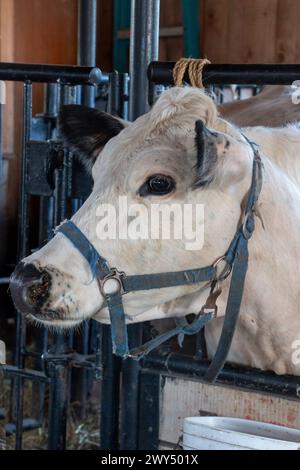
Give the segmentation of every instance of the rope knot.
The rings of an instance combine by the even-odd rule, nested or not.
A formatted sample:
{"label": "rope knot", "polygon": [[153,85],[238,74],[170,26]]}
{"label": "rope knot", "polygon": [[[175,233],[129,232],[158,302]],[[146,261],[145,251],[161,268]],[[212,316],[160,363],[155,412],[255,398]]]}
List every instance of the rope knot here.
{"label": "rope knot", "polygon": [[177,86],[182,86],[183,84],[185,74],[187,73],[191,84],[193,87],[204,88],[203,81],[203,70],[206,65],[211,63],[207,58],[202,59],[180,58],[176,63],[173,69],[173,74],[174,84]]}

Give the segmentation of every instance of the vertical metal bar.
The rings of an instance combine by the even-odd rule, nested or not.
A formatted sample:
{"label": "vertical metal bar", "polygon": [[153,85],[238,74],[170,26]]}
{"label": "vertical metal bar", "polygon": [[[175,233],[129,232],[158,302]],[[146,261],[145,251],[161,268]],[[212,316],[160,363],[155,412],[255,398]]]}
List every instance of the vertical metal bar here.
{"label": "vertical metal bar", "polygon": [[128,97],[129,75],[126,73],[122,73],[114,72],[109,75],[109,88],[108,97],[107,112],[113,115],[128,119]]}
{"label": "vertical metal bar", "polygon": [[[96,51],[97,29],[97,0],[79,0],[78,7],[78,52],[77,59],[78,65],[95,67],[96,63]],[[82,86],[82,102],[84,105],[94,107],[95,103],[95,90],[94,86]]]}
{"label": "vertical metal bar", "polygon": [[[49,395],[49,413],[48,436],[48,450],[64,450],[66,445],[66,433],[67,411],[67,407],[68,403],[67,398],[69,372],[67,366],[64,362],[52,361],[49,364],[49,375],[52,379],[50,384]],[[62,335],[56,335],[53,352],[57,354],[62,354],[64,344]]]}
{"label": "vertical metal bar", "polygon": [[[131,359],[125,359],[122,364],[122,376],[121,397],[121,401],[120,450],[136,450],[138,447],[139,425],[139,400],[140,396],[139,389],[139,374],[140,370],[138,362]],[[141,325],[136,325],[132,326],[128,326],[128,335],[130,347],[135,347],[141,344],[142,330]]]}
{"label": "vertical metal bar", "polygon": [[[41,247],[52,237],[54,225],[54,196],[41,196],[39,203],[39,229],[38,246]],[[58,113],[58,83],[46,83],[44,89],[44,108],[43,117],[47,126],[46,133],[46,139],[52,139],[54,131],[54,120]],[[45,406],[45,393],[46,387],[44,383],[34,382],[32,385],[32,413],[41,423],[44,418]],[[35,360],[35,367],[39,370],[45,371],[45,364],[42,358],[43,353],[47,352],[48,342],[48,330],[42,327],[41,334],[37,335],[35,339],[35,346],[36,350],[41,356]]]}
{"label": "vertical metal bar", "polygon": [[5,100],[5,82],[0,80],[0,184],[3,176],[3,115]]}
{"label": "vertical metal bar", "polygon": [[[120,382],[121,360],[112,353],[111,331],[109,326],[102,325],[102,358],[103,374],[101,392],[101,416],[100,439],[101,449],[118,449],[119,445],[119,426],[120,394]],[[110,114],[126,118],[127,114],[124,101],[128,91],[128,74],[121,74],[115,72],[110,74],[109,89],[109,96],[107,110]]]}
{"label": "vertical metal bar", "polygon": [[[60,358],[67,350],[69,345],[66,337],[61,333],[56,333],[53,337],[53,342],[50,351],[53,357],[48,360],[48,369],[50,377],[52,378],[49,393],[49,416],[48,439],[48,450],[64,450],[66,443],[66,434],[67,410],[68,406],[70,373],[68,362]],[[70,155],[62,150],[60,155],[61,161],[61,167],[56,170],[55,181],[55,198],[54,225],[57,225],[68,216],[69,175],[70,169]],[[61,85],[60,90],[60,104],[66,104],[73,101],[76,96],[76,88],[65,85]]]}
{"label": "vertical metal bar", "polygon": [[139,438],[138,449],[143,450],[157,450],[159,443],[159,415],[160,417],[159,408],[160,386],[160,376],[147,371],[142,371],[140,375],[140,394],[141,398],[140,402],[139,419]]}
{"label": "vertical metal bar", "polygon": [[103,374],[101,392],[101,416],[100,439],[100,445],[102,450],[114,450],[118,449],[119,443],[119,411],[120,389],[120,381],[121,359],[112,354],[112,347],[110,326],[102,325],[102,360]]}
{"label": "vertical metal bar", "polygon": [[[26,256],[28,249],[28,231],[29,215],[28,211],[29,199],[26,189],[28,166],[28,159],[27,144],[30,139],[32,112],[32,84],[26,81],[23,88],[23,122],[22,145],[21,179],[20,186],[19,212],[18,217],[18,260]],[[15,378],[13,388],[12,416],[16,423],[16,438],[15,447],[17,450],[22,448],[23,407],[23,380],[20,376]],[[16,329],[15,365],[20,368],[24,367],[24,353],[26,334],[26,328],[24,320],[21,314],[17,311]]]}
{"label": "vertical metal bar", "polygon": [[[148,94],[149,90],[147,76],[147,70],[149,63],[158,57],[159,29],[159,14],[160,0],[132,0],[131,7],[131,33],[130,56],[130,94],[129,119],[133,120],[147,111],[149,107],[148,100]],[[134,450],[138,448],[139,400],[139,366],[137,362],[130,359],[123,361],[122,376],[121,403],[120,449],[124,450]],[[129,339],[131,347],[139,344],[141,339],[141,325],[128,327]]]}
{"label": "vertical metal bar", "polygon": [[157,60],[159,43],[159,18],[160,0],[132,0],[131,7],[131,29],[130,52],[130,92],[129,119],[134,120],[141,115],[148,111],[149,107],[148,101],[149,89],[149,85],[147,77],[147,68],[151,61]]}
{"label": "vertical metal bar", "polygon": [[21,259],[26,256],[28,249],[28,226],[29,222],[28,217],[28,195],[26,191],[26,187],[28,168],[27,142],[30,140],[31,123],[32,115],[32,84],[28,82],[24,83],[23,96],[23,123],[22,152],[21,175],[20,200],[19,205],[18,243],[18,258]]}

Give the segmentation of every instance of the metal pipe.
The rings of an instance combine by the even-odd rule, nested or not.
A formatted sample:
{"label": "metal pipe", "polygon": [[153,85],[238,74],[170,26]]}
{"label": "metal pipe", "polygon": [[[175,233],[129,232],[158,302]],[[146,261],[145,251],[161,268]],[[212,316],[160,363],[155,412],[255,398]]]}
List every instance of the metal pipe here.
{"label": "metal pipe", "polygon": [[[31,132],[32,112],[32,83],[25,82],[23,89],[23,124],[22,147],[21,180],[20,188],[19,205],[18,234],[18,246],[17,251],[18,255],[18,259],[22,259],[27,255],[28,249],[28,240],[29,202],[28,195],[26,191],[28,162],[28,155],[27,144],[30,139]],[[12,412],[13,418],[16,422],[16,450],[22,449],[22,431],[23,409],[23,377],[17,376],[14,381],[13,388],[13,399],[12,404],[13,408]],[[16,332],[16,342],[14,363],[17,368],[24,368],[24,357],[22,353],[25,345],[26,337],[26,326],[23,316],[17,311]]]}
{"label": "metal pipe", "polygon": [[[219,385],[230,386],[274,394],[282,395],[296,398],[300,398],[300,392],[299,377],[295,376],[279,376],[272,372],[268,372],[250,368],[227,365],[226,364],[215,383]],[[164,375],[176,375],[184,377],[185,379],[202,380],[205,375],[209,365],[209,361],[199,360],[180,354],[172,353],[167,355],[156,353],[151,353],[141,361],[143,369],[151,371],[154,373]]]}
{"label": "metal pipe", "polygon": [[0,186],[2,182],[3,172],[3,120],[4,102],[1,101],[4,97],[4,83],[0,81]]}
{"label": "metal pipe", "polygon": [[160,385],[160,378],[158,375],[148,371],[142,371],[140,375],[140,388],[139,392],[142,399],[140,400],[139,419],[139,429],[138,450],[157,450],[159,445],[159,429],[160,417],[159,400],[161,388]]}
{"label": "metal pipe", "polygon": [[115,71],[110,74],[110,78],[109,85],[108,95],[107,112],[113,115],[121,117],[124,119],[128,119],[128,95],[129,75],[126,73],[119,73]]}
{"label": "metal pipe", "polygon": [[[204,67],[203,74],[203,81],[204,85],[221,84],[255,84],[259,85],[270,84],[280,84],[291,85],[295,80],[299,80],[300,76],[300,64],[209,64]],[[156,62],[150,64],[148,70],[148,77],[150,81],[156,84],[174,85],[173,76],[173,68],[176,62]],[[188,84],[189,81],[187,74],[184,78]]]}
{"label": "metal pipe", "polygon": [[147,77],[147,68],[150,62],[157,60],[158,56],[159,38],[159,20],[160,0],[132,0],[131,7],[131,27],[130,50],[130,92],[129,115],[129,120],[134,120],[141,115],[148,111],[149,107],[148,101],[149,89],[149,85]]}
{"label": "metal pipe", "polygon": [[[158,55],[159,33],[159,14],[160,0],[132,0],[131,5],[131,27],[130,50],[130,88],[129,119],[134,120],[141,115],[148,111],[149,107],[148,101],[149,85],[147,78],[147,68],[150,62],[157,59]],[[120,444],[121,450],[134,450],[138,448],[139,399],[139,364],[131,359],[123,361],[122,376],[121,403]],[[139,346],[142,334],[142,330],[140,325],[136,325],[128,328],[130,347]]]}
{"label": "metal pipe", "polygon": [[50,380],[43,372],[30,369],[19,368],[15,366],[7,365],[1,365],[0,367],[0,371],[4,372],[5,376],[10,377],[22,377],[22,378],[30,380],[39,382],[48,383]]}
{"label": "metal pipe", "polygon": [[120,380],[121,360],[112,353],[111,333],[110,326],[105,325],[101,325],[102,331],[102,360],[103,374],[101,390],[101,417],[100,440],[102,450],[114,450],[118,449],[119,443],[119,413],[120,391]]}
{"label": "metal pipe", "polygon": [[102,73],[100,69],[95,67],[84,67],[60,65],[32,64],[18,64],[14,63],[0,62],[0,80],[16,81],[45,82],[43,83],[56,82],[74,84],[84,84],[97,85],[101,83],[108,83],[108,74]]}
{"label": "metal pipe", "polygon": [[[78,45],[77,62],[79,66],[96,67],[96,55],[97,33],[97,0],[79,0],[78,5]],[[84,105],[94,107],[95,103],[95,88],[83,86],[82,89],[82,102]]]}

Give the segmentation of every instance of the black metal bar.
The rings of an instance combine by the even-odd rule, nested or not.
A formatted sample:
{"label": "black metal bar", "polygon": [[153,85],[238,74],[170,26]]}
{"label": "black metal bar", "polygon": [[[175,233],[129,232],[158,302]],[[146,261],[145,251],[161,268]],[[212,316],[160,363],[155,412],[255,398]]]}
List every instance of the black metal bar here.
{"label": "black metal bar", "polygon": [[100,439],[100,445],[102,450],[116,450],[119,446],[119,414],[120,392],[120,380],[121,360],[112,353],[112,347],[110,326],[102,325],[102,360],[103,374],[101,392],[101,416]]}
{"label": "black metal bar", "polygon": [[[35,419],[28,418],[24,418],[22,424],[22,431],[28,431],[37,429],[41,427],[42,425],[43,424],[39,421]],[[6,435],[7,434],[14,434],[16,431],[16,427],[14,423],[7,423],[5,426]]]}
{"label": "black metal bar", "polygon": [[[138,362],[130,358],[123,361],[122,366],[121,406],[120,433],[120,450],[136,450],[138,446],[139,430],[138,426],[139,420],[139,401],[140,397],[139,388],[139,376],[140,370]],[[135,347],[141,344],[142,329],[140,325],[132,325],[127,327],[128,329],[128,336],[130,347]]]}
{"label": "black metal bar", "polygon": [[5,62],[0,62],[0,80],[15,81],[19,81],[23,82],[27,81],[34,82],[43,82],[45,83],[56,82],[72,84],[84,84],[97,85],[104,82],[108,82],[108,74],[102,73],[100,69],[95,67],[84,67],[64,65],[32,64],[11,63]]}
{"label": "black metal bar", "polygon": [[[77,62],[79,66],[96,67],[97,21],[97,0],[79,0],[78,7],[78,47]],[[82,103],[87,106],[94,107],[95,103],[95,91],[94,87],[90,87],[82,86]]]}
{"label": "black metal bar", "polygon": [[[32,84],[25,82],[23,90],[23,124],[22,147],[21,179],[19,205],[18,236],[18,259],[21,259],[27,255],[28,249],[28,224],[29,218],[28,209],[29,199],[26,190],[26,186],[28,166],[28,159],[27,144],[30,139],[32,114]],[[13,409],[12,414],[14,420],[16,420],[16,449],[22,449],[22,431],[23,409],[23,379],[21,375],[15,378],[13,386],[13,400],[12,405]],[[15,365],[19,368],[24,368],[24,358],[22,352],[24,348],[25,344],[26,326],[22,315],[17,311],[16,334]]]}
{"label": "black metal bar", "polygon": [[[131,27],[130,50],[130,89],[129,112],[129,119],[133,121],[148,110],[149,106],[148,101],[148,92],[149,88],[147,78],[147,68],[149,63],[158,58],[159,28],[159,14],[160,0],[131,0]],[[123,361],[122,374],[121,403],[120,438],[120,448],[123,450],[134,450],[138,448],[139,398],[139,366],[137,362],[131,359],[127,359]],[[128,328],[130,347],[136,347],[141,343],[142,331],[141,325],[133,325]]]}
{"label": "black metal bar", "polygon": [[47,383],[51,380],[42,372],[31,369],[19,368],[17,366],[5,365],[0,365],[0,370],[3,370],[4,374],[8,377],[21,377],[24,379],[28,379],[34,381],[46,383]]}
{"label": "black metal bar", "polygon": [[[230,365],[226,365],[223,369],[218,378],[216,384],[275,394],[296,398],[300,398],[300,377],[292,376],[279,376],[274,373],[251,368],[241,367]],[[197,360],[189,356],[173,353],[166,355],[156,353],[152,353],[143,359],[141,364],[143,368],[157,374],[168,375],[176,375],[195,380],[196,379],[201,381],[205,375],[209,365],[209,361]]]}
{"label": "black metal bar", "polygon": [[128,99],[129,75],[125,73],[121,74],[117,72],[110,73],[109,88],[107,108],[107,112],[113,115],[128,119]]}
{"label": "black metal bar", "polygon": [[141,115],[148,111],[149,107],[148,101],[149,87],[149,83],[147,79],[147,68],[151,61],[157,60],[158,56],[159,38],[159,18],[160,0],[132,0],[131,5],[131,24],[130,47],[130,91],[129,114],[130,120],[134,120]]}
{"label": "black metal bar", "polygon": [[[259,85],[270,84],[280,84],[291,85],[295,80],[299,80],[300,76],[300,64],[207,64],[203,70],[203,84],[206,85],[218,84],[222,85],[229,84],[255,84]],[[173,68],[176,62],[161,62],[157,61],[151,63],[148,68],[148,77],[150,81],[156,84],[174,85],[173,76]],[[189,81],[187,74],[184,78],[188,84]]]}
{"label": "black metal bar", "polygon": [[[51,378],[49,394],[49,413],[48,436],[48,450],[64,450],[66,445],[66,427],[68,403],[67,399],[68,393],[69,372],[66,362],[57,360],[59,361],[50,361],[48,366],[49,374]],[[60,335],[56,335],[54,349],[58,355],[61,353],[64,347],[64,339]]]}
{"label": "black metal bar", "polygon": [[142,371],[140,375],[140,399],[139,422],[139,436],[138,449],[143,450],[157,450],[159,443],[159,424],[160,410],[159,406],[160,390],[160,376],[147,371]]}
{"label": "black metal bar", "polygon": [[5,83],[2,81],[0,81],[0,184],[3,176],[3,114],[5,102]]}
{"label": "black metal bar", "polygon": [[[68,401],[69,396],[68,392],[70,376],[69,361],[63,357],[69,347],[66,339],[62,333],[56,333],[53,338],[53,343],[50,352],[52,356],[47,357],[47,368],[49,375],[52,379],[51,381],[49,395],[50,399],[49,408],[48,450],[61,450],[65,449],[66,441],[66,428]],[[54,222],[55,226],[61,223],[68,215],[68,207],[67,203],[69,191],[70,154],[62,150],[62,164],[60,168],[56,169],[55,180],[55,192],[54,190],[55,199]],[[60,100],[61,104],[67,104],[74,98],[74,89],[66,85],[60,86]]]}

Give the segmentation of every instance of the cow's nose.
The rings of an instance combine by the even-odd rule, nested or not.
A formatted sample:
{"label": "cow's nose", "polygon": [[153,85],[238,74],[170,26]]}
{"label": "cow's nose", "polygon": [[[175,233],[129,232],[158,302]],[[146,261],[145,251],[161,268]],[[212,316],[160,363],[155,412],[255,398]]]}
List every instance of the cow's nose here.
{"label": "cow's nose", "polygon": [[21,313],[28,314],[36,313],[44,304],[49,296],[51,281],[50,275],[47,271],[38,269],[32,264],[25,264],[21,262],[17,266],[10,279],[10,289],[13,300],[16,307]]}

